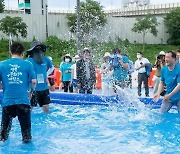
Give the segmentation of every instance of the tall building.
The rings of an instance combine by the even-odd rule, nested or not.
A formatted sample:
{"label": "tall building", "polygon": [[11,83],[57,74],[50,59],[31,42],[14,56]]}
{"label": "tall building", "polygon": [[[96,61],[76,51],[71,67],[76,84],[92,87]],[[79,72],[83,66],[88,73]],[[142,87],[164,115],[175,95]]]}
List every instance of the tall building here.
{"label": "tall building", "polygon": [[148,5],[150,4],[150,0],[122,0],[123,7],[135,7],[139,6]]}
{"label": "tall building", "polygon": [[18,9],[24,13],[27,14],[40,14],[44,15],[46,11],[47,7],[47,0],[18,0]]}

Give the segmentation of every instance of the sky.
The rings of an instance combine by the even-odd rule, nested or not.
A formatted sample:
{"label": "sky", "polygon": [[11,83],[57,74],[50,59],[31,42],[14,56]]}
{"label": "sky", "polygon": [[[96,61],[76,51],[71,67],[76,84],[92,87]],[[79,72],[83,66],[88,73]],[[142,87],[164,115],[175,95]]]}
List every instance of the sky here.
{"label": "sky", "polygon": [[[76,5],[76,1],[78,0],[48,0],[48,9],[53,11],[54,10],[72,10],[70,11],[74,10],[74,8]],[[121,1],[123,0],[95,0],[99,2],[100,2],[101,5],[105,7],[103,8],[107,10],[114,9],[118,9],[122,7]],[[4,0],[5,2],[5,4],[6,8],[13,9],[17,9],[18,5],[18,0]],[[153,4],[158,4],[173,3],[180,2],[180,0],[150,0],[150,3]],[[81,0],[79,1],[83,1],[85,0]]]}

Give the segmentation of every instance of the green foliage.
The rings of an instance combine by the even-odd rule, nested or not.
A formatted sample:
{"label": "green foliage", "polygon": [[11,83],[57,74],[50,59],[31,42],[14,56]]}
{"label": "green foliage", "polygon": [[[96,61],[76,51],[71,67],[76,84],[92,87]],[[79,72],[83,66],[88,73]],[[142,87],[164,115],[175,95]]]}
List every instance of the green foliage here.
{"label": "green foliage", "polygon": [[24,38],[26,38],[27,34],[27,25],[23,22],[21,17],[14,17],[6,16],[6,17],[0,20],[0,31],[1,31],[7,35],[10,36],[10,35],[12,36],[16,36],[18,39],[19,35]]}
{"label": "green foliage", "polygon": [[51,57],[55,57],[55,59],[53,58],[53,61],[55,65],[56,66],[60,67],[59,66],[61,59],[64,55],[68,53],[73,56],[75,55],[77,51],[76,46],[76,42],[72,40],[69,41],[61,40],[56,36],[49,36],[46,41],[47,49],[47,55],[51,56]]}
{"label": "green foliage", "polygon": [[0,0],[0,13],[3,13],[4,11],[5,6],[4,1],[5,0]]}
{"label": "green foliage", "polygon": [[[94,57],[93,60],[97,67],[99,67],[102,62],[104,53],[107,52],[112,52],[112,49],[117,48],[121,48],[122,52],[127,54],[131,60],[133,60],[134,63],[136,59],[136,53],[137,51],[141,51],[142,45],[143,44],[131,44],[126,41],[127,40],[123,41],[121,39],[117,39],[116,43],[111,41],[102,43],[98,42],[95,40],[90,43],[88,47],[92,49]],[[47,56],[51,56],[53,59],[53,64],[58,68],[62,60],[62,58],[66,53],[70,53],[71,56],[75,56],[77,53],[76,43],[74,40],[66,41],[61,40],[56,37],[52,36],[49,36],[46,42],[44,42],[47,46],[47,52],[45,53]],[[146,45],[145,50],[143,53],[143,56],[149,59],[150,62],[153,63],[155,62],[155,59],[159,52],[163,50],[164,51],[180,49],[180,46],[164,45]],[[4,60],[8,58],[9,58],[8,40],[0,40],[0,60]],[[32,42],[22,42],[25,47],[25,51],[29,50],[30,44]]]}
{"label": "green foliage", "polygon": [[[8,57],[9,59],[9,41],[7,40],[2,39],[1,41],[0,39],[0,61],[3,60],[7,59]],[[30,42],[22,42],[22,43],[24,46],[25,47],[25,51],[27,51],[28,50],[30,46]]]}
{"label": "green foliage", "polygon": [[73,13],[70,13],[69,15],[68,13],[66,17],[68,20],[67,24],[71,32],[74,33],[76,32],[77,22],[77,14]]}
{"label": "green foliage", "polygon": [[[103,10],[103,6],[100,5],[100,3],[92,0],[87,0],[84,2],[80,2],[80,24],[81,30],[80,34],[82,38],[83,35],[89,35],[94,31],[105,25],[107,20],[106,17],[106,16]],[[67,23],[69,28],[72,33],[76,33],[77,27],[77,14],[75,13],[73,14],[68,14],[67,17],[68,21]],[[77,13],[77,10],[76,11]]]}
{"label": "green foliage", "polygon": [[157,32],[158,32],[156,28],[156,25],[157,27],[159,23],[157,22],[157,18],[153,15],[149,14],[143,17],[140,17],[136,18],[136,21],[138,22],[135,23],[133,29],[132,27],[132,31],[139,33],[142,33],[143,35],[143,50],[144,52],[145,36],[148,32],[149,32],[153,34],[155,36],[157,36]]}
{"label": "green foliage", "polygon": [[135,19],[138,21],[134,24],[134,26],[132,30],[135,32],[140,33],[145,33],[145,34],[149,32],[153,34],[155,36],[157,36],[157,32],[158,32],[156,28],[157,24],[158,26],[157,18],[154,16],[150,14],[147,15],[143,17],[139,17]]}
{"label": "green foliage", "polygon": [[176,45],[180,45],[180,8],[177,8],[173,10],[169,13],[168,13],[164,19],[165,19],[165,24],[167,28],[167,32],[169,33],[170,37],[168,41],[168,43]]}
{"label": "green foliage", "polygon": [[7,51],[8,53],[9,42],[6,40],[2,39],[0,42],[0,56],[1,58],[1,53],[6,52]]}

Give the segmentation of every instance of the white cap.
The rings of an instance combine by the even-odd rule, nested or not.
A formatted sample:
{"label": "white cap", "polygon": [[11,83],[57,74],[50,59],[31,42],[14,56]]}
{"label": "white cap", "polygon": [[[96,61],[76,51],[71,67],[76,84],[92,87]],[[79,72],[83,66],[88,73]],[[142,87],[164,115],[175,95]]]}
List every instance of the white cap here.
{"label": "white cap", "polygon": [[104,57],[110,57],[110,53],[108,52],[107,51],[104,55]]}
{"label": "white cap", "polygon": [[50,56],[47,57],[52,61],[52,57]]}
{"label": "white cap", "polygon": [[88,50],[90,49],[86,47],[82,50]]}
{"label": "white cap", "polygon": [[165,55],[165,52],[164,51],[160,51],[159,55]]}
{"label": "white cap", "polygon": [[75,55],[74,59],[79,59],[79,55]]}
{"label": "white cap", "polygon": [[63,57],[71,57],[70,54],[67,54]]}

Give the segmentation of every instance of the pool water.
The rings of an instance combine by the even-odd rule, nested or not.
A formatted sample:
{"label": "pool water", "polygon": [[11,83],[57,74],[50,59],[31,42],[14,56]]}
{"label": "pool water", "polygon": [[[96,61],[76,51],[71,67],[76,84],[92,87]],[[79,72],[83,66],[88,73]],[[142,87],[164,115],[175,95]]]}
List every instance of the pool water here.
{"label": "pool water", "polygon": [[116,105],[112,106],[97,106],[95,105],[91,106],[85,105],[77,106],[51,104],[50,109],[50,113],[45,115],[39,107],[33,109],[32,114],[32,133],[33,139],[31,143],[27,144],[23,144],[21,140],[21,135],[19,123],[16,117],[14,120],[9,138],[5,143],[0,143],[0,154],[7,154],[11,153],[16,154],[24,153],[57,154],[73,153],[81,154],[85,153],[89,154],[100,153],[107,154],[111,153],[115,154],[138,153],[180,153],[180,114],[177,114],[177,111],[173,110],[169,113],[163,115],[159,113],[159,109],[151,109],[145,108],[143,109],[129,108]]}

